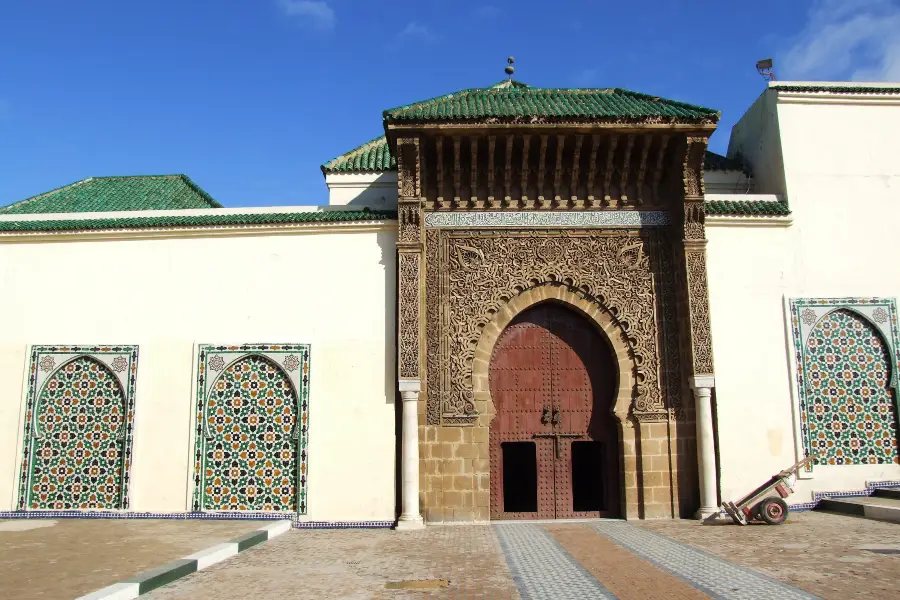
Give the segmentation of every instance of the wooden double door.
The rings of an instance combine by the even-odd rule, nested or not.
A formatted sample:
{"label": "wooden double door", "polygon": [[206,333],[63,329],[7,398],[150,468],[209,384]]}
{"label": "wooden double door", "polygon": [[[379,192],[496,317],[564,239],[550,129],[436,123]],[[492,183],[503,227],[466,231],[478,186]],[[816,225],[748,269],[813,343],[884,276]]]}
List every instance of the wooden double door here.
{"label": "wooden double door", "polygon": [[620,502],[617,430],[611,412],[616,386],[616,366],[609,346],[591,322],[560,304],[542,303],[520,314],[505,330],[495,346],[490,365],[490,386],[496,413],[490,432],[491,486],[491,519],[541,519],[619,516]]}

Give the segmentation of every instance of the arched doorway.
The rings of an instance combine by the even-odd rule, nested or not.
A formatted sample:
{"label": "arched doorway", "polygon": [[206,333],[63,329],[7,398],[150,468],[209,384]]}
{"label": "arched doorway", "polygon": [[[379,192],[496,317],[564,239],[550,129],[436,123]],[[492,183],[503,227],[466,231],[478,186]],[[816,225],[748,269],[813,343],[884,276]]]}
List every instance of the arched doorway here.
{"label": "arched doorway", "polygon": [[561,304],[546,302],[523,311],[505,329],[494,347],[490,363],[490,389],[496,413],[490,428],[491,488],[491,515],[492,519],[553,518],[618,516],[620,512],[619,469],[617,430],[611,410],[617,387],[616,364],[609,345],[592,323]]}

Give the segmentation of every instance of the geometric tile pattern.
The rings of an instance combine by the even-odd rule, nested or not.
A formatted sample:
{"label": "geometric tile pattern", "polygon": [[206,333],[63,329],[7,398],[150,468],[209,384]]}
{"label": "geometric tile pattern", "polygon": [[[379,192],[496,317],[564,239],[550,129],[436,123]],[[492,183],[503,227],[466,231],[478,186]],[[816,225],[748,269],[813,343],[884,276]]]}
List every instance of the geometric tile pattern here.
{"label": "geometric tile pattern", "polygon": [[134,388],[137,364],[137,346],[72,347],[68,346],[32,347],[24,433],[24,456],[21,473],[18,504],[19,510],[81,510],[126,509],[128,505],[128,484],[131,460]]}
{"label": "geometric tile pattern", "polygon": [[194,510],[286,512],[306,514],[308,416],[309,349],[306,345],[259,345],[217,346],[204,345],[200,347],[196,430]]}
{"label": "geometric tile pattern", "polygon": [[805,366],[808,393],[801,407],[801,422],[811,451],[821,451],[825,455],[816,462],[831,465],[898,463],[894,405],[888,385],[890,376],[890,355],[879,335],[859,316],[844,309],[830,313],[820,320],[807,341]]}
{"label": "geometric tile pattern", "polygon": [[510,523],[493,526],[515,583],[523,600],[534,599],[574,600],[603,599],[617,598],[582,566],[540,525],[521,523]]}
{"label": "geometric tile pattern", "polygon": [[817,597],[759,573],[734,564],[692,547],[682,544],[664,536],[627,523],[612,521],[600,521],[593,526],[600,533],[636,555],[679,578],[712,597],[732,600],[753,600],[761,598],[777,598],[781,600],[805,600]]}
{"label": "geometric tile pattern", "polygon": [[818,451],[824,454],[814,463],[834,465],[898,463],[896,420],[896,363],[894,358],[897,339],[897,316],[893,301],[881,299],[805,299],[791,301],[791,319],[796,358],[802,443],[806,454]]}

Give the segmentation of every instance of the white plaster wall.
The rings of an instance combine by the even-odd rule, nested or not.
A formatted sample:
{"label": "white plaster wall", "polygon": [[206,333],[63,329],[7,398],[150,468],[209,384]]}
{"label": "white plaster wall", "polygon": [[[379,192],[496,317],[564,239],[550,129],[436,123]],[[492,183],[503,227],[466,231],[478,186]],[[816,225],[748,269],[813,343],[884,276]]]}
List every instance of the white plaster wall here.
{"label": "white plaster wall", "polygon": [[[791,388],[793,377],[784,309],[784,297],[900,297],[900,266],[892,258],[900,254],[900,237],[896,232],[900,217],[900,167],[895,141],[900,138],[900,97],[879,104],[860,96],[811,101],[780,92],[777,106],[778,144],[766,142],[757,156],[758,164],[771,164],[777,154],[783,154],[785,190],[794,216],[792,227],[742,227],[718,225],[708,226],[710,295],[715,357],[722,500],[735,499],[795,461],[800,444],[793,417],[795,406]],[[816,467],[811,477],[801,480],[790,503],[811,501],[813,492],[860,490],[871,481],[900,479],[899,465]],[[772,192],[772,188],[760,189],[765,176],[757,171],[757,192]],[[769,124],[761,127],[771,139]],[[747,116],[759,110],[759,100]],[[765,95],[774,100],[774,89]],[[765,118],[772,123],[771,109]]]}
{"label": "white plaster wall", "polygon": [[326,175],[326,184],[329,189],[329,205],[365,206],[377,209],[391,210],[396,209],[398,193],[396,172],[383,172],[385,173],[330,174]]}
{"label": "white plaster wall", "polygon": [[191,430],[196,343],[298,342],[311,344],[308,520],[390,520],[394,518],[395,443],[394,338],[395,232],[393,226],[363,226],[354,231],[296,232],[268,235],[202,237],[190,234],[164,239],[130,239],[19,243],[0,241],[0,268],[4,291],[0,298],[0,511],[14,506],[22,424],[23,382],[28,344],[71,344],[118,343],[139,345],[131,509],[137,511],[183,511],[189,508],[189,471],[192,465]]}
{"label": "white plaster wall", "polygon": [[781,156],[781,142],[779,138],[778,112],[776,106],[776,92],[767,89],[752,105],[732,129],[727,154],[730,158],[740,154],[750,167],[753,176],[755,193],[785,195],[785,182]]}

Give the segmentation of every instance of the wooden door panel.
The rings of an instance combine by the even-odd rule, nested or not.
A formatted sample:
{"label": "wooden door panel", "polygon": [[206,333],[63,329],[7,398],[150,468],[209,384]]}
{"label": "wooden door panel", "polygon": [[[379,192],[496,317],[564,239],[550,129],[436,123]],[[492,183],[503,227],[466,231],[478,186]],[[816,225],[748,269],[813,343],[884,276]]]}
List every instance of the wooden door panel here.
{"label": "wooden door panel", "polygon": [[[535,440],[532,436],[548,427],[540,422],[543,410],[551,405],[549,366],[549,332],[540,323],[526,316],[508,326],[495,345],[490,364],[490,387],[496,413],[489,435],[491,470],[491,519],[552,518],[555,507],[552,494],[554,473],[552,441],[548,440]],[[504,473],[504,455],[503,444],[511,442],[530,442],[534,444],[537,494],[537,504],[534,511],[506,510],[504,492],[504,480],[514,474]],[[508,492],[510,481],[506,481]]]}
{"label": "wooden door panel", "polygon": [[[618,455],[617,432],[610,412],[616,385],[615,363],[608,345],[594,326],[580,316],[558,305],[547,303],[524,312],[507,327],[495,346],[490,364],[490,386],[496,414],[490,430],[491,482],[491,518],[498,519],[549,518],[612,516],[618,513]],[[504,444],[532,441],[534,457],[523,463],[510,462],[520,469],[536,469],[536,476],[519,474],[528,485],[537,485],[536,511],[506,510],[504,502],[504,480],[507,484],[507,493],[516,493],[529,500],[532,491],[514,487],[513,473],[504,473]],[[593,510],[575,510],[574,497],[576,486],[581,499],[587,494],[603,494],[604,501],[587,502]],[[573,443],[577,440],[598,442],[597,446],[579,447],[578,468],[573,480]],[[554,417],[554,423],[541,423],[545,406]],[[526,447],[522,446],[508,446],[510,456]],[[510,506],[523,506],[511,501]]]}

